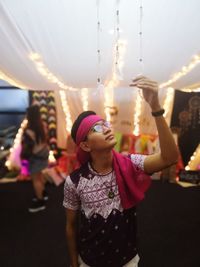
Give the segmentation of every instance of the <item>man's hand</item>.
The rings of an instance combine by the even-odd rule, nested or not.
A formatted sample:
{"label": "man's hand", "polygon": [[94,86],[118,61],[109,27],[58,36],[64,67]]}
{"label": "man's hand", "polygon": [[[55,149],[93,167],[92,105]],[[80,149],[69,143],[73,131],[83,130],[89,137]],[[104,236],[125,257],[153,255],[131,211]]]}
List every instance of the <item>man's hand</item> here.
{"label": "man's hand", "polygon": [[152,110],[153,111],[157,111],[161,109],[158,98],[158,83],[154,81],[153,81],[148,78],[144,76],[139,76],[134,79],[133,79],[131,84],[130,85],[130,86],[137,87],[140,89],[142,89],[143,96],[145,100],[150,106]]}
{"label": "man's hand", "polygon": [[[178,158],[178,151],[174,139],[170,130],[163,116],[159,116],[155,118],[154,116],[158,132],[160,147],[160,152],[150,155],[145,158],[144,164],[144,168],[145,172],[152,174],[153,173],[161,170],[173,164],[175,164]],[[143,96],[146,101],[150,106],[153,112],[160,111],[161,109],[158,98],[158,86],[157,82],[151,80],[143,76],[139,76],[135,78],[130,86],[139,87],[137,88],[142,89]]]}

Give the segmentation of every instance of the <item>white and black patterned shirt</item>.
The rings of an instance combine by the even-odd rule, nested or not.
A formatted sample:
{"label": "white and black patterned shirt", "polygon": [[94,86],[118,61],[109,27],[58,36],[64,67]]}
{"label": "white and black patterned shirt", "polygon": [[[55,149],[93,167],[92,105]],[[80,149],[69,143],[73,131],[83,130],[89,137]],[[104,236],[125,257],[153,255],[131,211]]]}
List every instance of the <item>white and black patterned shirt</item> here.
{"label": "white and black patterned shirt", "polygon": [[[102,175],[94,171],[89,163],[75,171],[69,176],[66,179],[64,187],[64,199],[63,204],[65,208],[76,210],[80,210],[80,228],[78,246],[79,252],[84,262],[90,266],[100,267],[116,266],[114,267],[122,266],[132,259],[137,254],[136,241],[136,213],[135,208],[124,210],[122,206],[116,181],[116,177],[114,171]],[[139,169],[144,170],[144,160],[146,156],[142,155],[132,154],[130,157],[134,165]],[[114,194],[114,198],[109,198],[109,193],[111,190]]]}

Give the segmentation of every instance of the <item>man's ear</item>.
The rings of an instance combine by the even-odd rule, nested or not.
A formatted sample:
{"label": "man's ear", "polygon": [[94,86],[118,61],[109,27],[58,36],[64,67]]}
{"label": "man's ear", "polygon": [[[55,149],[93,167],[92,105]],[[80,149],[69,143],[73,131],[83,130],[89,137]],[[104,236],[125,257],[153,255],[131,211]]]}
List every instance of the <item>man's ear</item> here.
{"label": "man's ear", "polygon": [[91,150],[89,146],[88,145],[87,141],[84,141],[79,144],[81,145],[79,145],[82,150],[86,152],[90,152]]}

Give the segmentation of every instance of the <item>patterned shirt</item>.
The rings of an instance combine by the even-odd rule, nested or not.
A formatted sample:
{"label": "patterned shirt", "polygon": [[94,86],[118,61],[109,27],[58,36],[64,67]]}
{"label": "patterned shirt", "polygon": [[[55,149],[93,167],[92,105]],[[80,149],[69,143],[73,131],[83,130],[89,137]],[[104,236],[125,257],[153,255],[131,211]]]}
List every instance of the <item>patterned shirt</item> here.
{"label": "patterned shirt", "polygon": [[[122,206],[116,181],[116,177],[114,171],[102,175],[93,170],[90,164],[88,163],[72,173],[71,175],[66,178],[64,189],[64,199],[63,204],[65,208],[76,210],[80,210],[80,226],[78,238],[78,250],[80,255],[84,262],[90,266],[97,267],[109,267],[113,266],[117,267],[121,267],[129,261],[137,254],[136,241],[136,212],[135,207],[127,210],[124,210]],[[142,155],[135,155],[133,154],[130,156],[133,163],[138,168],[144,171],[144,160],[146,156]]]}

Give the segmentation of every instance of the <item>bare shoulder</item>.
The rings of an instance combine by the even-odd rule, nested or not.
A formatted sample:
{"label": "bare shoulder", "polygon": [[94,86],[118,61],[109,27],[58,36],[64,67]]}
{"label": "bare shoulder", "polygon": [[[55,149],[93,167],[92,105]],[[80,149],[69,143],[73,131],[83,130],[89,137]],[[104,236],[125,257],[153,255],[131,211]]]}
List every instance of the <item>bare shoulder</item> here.
{"label": "bare shoulder", "polygon": [[30,136],[31,138],[31,139],[35,140],[35,134],[31,129],[27,128],[26,130],[26,134]]}
{"label": "bare shoulder", "polygon": [[48,133],[48,125],[44,120],[42,123],[44,131],[47,136]]}

